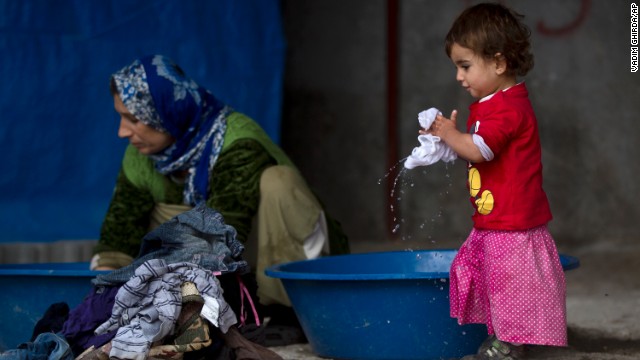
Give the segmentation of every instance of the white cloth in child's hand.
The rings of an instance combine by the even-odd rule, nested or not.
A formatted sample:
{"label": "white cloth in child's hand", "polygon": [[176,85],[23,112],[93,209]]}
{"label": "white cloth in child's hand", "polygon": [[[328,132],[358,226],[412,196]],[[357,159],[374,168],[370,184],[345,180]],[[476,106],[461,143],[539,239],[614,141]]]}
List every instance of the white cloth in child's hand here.
{"label": "white cloth in child's hand", "polygon": [[420,125],[426,130],[428,130],[431,126],[435,120],[436,116],[443,114],[436,108],[432,108],[423,111],[418,114],[418,120]]}
{"label": "white cloth in child's hand", "polygon": [[[440,137],[434,136],[430,134],[419,135],[418,139],[420,146],[414,148],[410,156],[405,161],[404,166],[409,169],[413,169],[417,166],[427,166],[441,160],[447,162],[455,161],[457,155],[448,145],[441,141]],[[421,126],[425,129],[429,129],[435,120],[436,116],[442,113],[438,109],[433,108],[418,113],[418,120]]]}

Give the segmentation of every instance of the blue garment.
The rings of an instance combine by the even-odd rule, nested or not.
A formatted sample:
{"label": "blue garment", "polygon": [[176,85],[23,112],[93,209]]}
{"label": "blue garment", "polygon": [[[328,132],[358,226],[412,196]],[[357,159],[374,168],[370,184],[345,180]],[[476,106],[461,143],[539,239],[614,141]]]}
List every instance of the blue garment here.
{"label": "blue garment", "polygon": [[236,273],[243,274],[249,271],[249,267],[246,261],[241,258],[244,247],[236,238],[236,231],[232,226],[225,224],[222,215],[218,212],[204,205],[200,205],[188,211],[178,215],[154,229],[143,237],[139,256],[127,266],[105,274],[101,274],[92,280],[94,285],[115,286],[120,286],[133,277],[136,269],[147,261],[153,259],[163,259],[169,264],[181,262],[187,262],[195,264],[209,270],[224,273]]}
{"label": "blue garment", "polygon": [[50,305],[41,319],[35,325],[30,341],[34,341],[37,337],[39,335],[45,332],[52,332],[56,333],[61,330],[69,315],[70,310],[68,304],[64,302],[59,302]]}
{"label": "blue garment", "polygon": [[66,341],[63,336],[50,332],[41,333],[33,342],[28,342],[18,345],[17,349],[13,349],[0,353],[0,360],[73,360],[74,356],[69,345]]}
{"label": "blue garment", "polygon": [[188,170],[184,193],[185,202],[193,206],[206,200],[210,174],[222,148],[226,127],[226,117],[233,110],[221,102],[208,90],[198,85],[195,81],[188,77],[180,67],[167,57],[160,55],[150,55],[137,60],[112,75],[119,95],[126,108],[141,122],[155,129],[172,135],[176,141],[170,146],[159,153],[150,156],[159,172],[166,175],[179,170]]}

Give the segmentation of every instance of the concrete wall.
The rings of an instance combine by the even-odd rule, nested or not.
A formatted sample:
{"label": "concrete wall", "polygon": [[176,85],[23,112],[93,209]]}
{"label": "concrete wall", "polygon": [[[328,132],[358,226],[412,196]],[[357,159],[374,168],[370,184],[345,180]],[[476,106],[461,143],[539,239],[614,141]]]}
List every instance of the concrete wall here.
{"label": "concrete wall", "polygon": [[[355,244],[393,242],[399,248],[407,244],[423,248],[459,245],[470,231],[472,210],[467,198],[465,164],[459,160],[448,166],[442,164],[389,175],[387,125],[386,39],[387,0],[331,0],[313,1],[283,0],[284,23],[288,46],[283,125],[283,145],[333,214],[341,221]],[[617,0],[529,1],[504,1],[526,16],[525,21],[531,28],[536,67],[525,78],[538,117],[543,151],[545,186],[555,217],[549,227],[561,246],[615,240],[631,240],[640,215],[638,204],[640,139],[640,74],[630,72],[630,2]],[[397,138],[400,160],[417,144],[417,113],[434,105],[447,114],[454,108],[460,110],[459,127],[464,124],[472,98],[455,81],[454,68],[443,49],[443,39],[454,19],[471,1],[400,0],[398,23],[398,85]],[[391,211],[387,181],[396,181],[391,202],[396,204]],[[388,231],[389,222],[399,229],[393,234]]]}

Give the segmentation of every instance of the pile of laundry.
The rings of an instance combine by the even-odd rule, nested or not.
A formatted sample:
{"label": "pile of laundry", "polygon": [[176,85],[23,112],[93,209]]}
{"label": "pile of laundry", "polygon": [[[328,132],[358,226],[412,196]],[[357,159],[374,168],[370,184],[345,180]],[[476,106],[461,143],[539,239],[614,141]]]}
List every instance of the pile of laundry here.
{"label": "pile of laundry", "polygon": [[0,354],[0,360],[61,359],[65,360],[148,359],[256,359],[283,359],[264,345],[264,325],[257,311],[256,283],[242,254],[244,247],[236,238],[236,229],[226,224],[218,212],[203,205],[175,217],[149,233],[143,238],[140,253],[131,265],[94,277],[92,290],[76,308],[70,310],[66,303],[52,304],[36,325],[31,340]]}

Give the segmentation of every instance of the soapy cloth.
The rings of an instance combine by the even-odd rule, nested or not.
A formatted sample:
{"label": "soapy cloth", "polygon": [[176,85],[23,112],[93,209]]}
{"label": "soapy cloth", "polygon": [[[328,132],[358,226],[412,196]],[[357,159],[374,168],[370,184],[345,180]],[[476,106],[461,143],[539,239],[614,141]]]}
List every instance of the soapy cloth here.
{"label": "soapy cloth", "polygon": [[[452,162],[457,158],[457,154],[445,143],[441,141],[440,137],[429,134],[419,135],[418,139],[420,146],[414,148],[410,156],[407,157],[404,164],[405,168],[412,169],[418,166],[425,166],[433,164],[441,160],[445,162]],[[435,120],[436,116],[442,113],[436,108],[432,108],[418,113],[418,120],[422,128],[429,129]]]}

